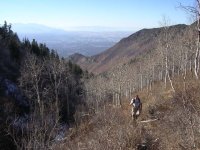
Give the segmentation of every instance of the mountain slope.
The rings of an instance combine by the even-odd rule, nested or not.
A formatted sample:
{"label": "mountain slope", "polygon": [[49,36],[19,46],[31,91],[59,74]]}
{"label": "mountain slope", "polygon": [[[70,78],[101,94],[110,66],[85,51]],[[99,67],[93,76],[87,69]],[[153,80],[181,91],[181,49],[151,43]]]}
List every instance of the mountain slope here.
{"label": "mountain slope", "polygon": [[[124,63],[143,53],[156,49],[158,45],[159,39],[163,34],[163,28],[155,28],[151,29],[143,29],[133,34],[128,37],[123,39],[117,43],[117,44],[105,51],[97,55],[90,57],[90,59],[85,59],[85,61],[81,61],[81,64],[79,60],[73,62],[79,64],[82,68],[86,69],[91,72],[96,73],[100,73],[106,71],[120,63]],[[178,38],[178,36],[183,35],[185,30],[187,29],[187,25],[179,24],[181,25],[178,25],[170,26],[169,31],[173,40]],[[89,60],[93,63],[89,63],[88,61]]]}

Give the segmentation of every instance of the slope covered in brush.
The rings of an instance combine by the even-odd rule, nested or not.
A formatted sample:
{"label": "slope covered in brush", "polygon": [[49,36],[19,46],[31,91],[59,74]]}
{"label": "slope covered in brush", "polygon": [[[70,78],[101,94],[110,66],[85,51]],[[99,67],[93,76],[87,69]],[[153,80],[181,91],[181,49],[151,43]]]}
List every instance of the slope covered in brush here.
{"label": "slope covered in brush", "polygon": [[[70,56],[73,61],[73,62],[79,64],[83,69],[87,69],[88,71],[96,73],[100,73],[108,70],[113,67],[118,65],[118,64],[127,62],[143,53],[154,50],[158,47],[159,43],[159,39],[164,35],[163,32],[163,28],[155,28],[151,29],[143,29],[121,40],[117,44],[105,51],[99,54],[86,59],[81,59],[81,61],[74,58],[78,56],[76,55]],[[188,36],[183,34],[189,27],[186,25],[179,24],[181,25],[178,25],[170,26],[168,31],[172,38],[171,40],[177,40],[181,35]]]}

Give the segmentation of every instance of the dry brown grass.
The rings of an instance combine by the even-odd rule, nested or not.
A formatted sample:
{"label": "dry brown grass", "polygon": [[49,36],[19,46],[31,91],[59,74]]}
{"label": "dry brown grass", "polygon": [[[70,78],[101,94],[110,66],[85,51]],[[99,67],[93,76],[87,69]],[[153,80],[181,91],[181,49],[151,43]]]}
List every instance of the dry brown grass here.
{"label": "dry brown grass", "polygon": [[131,106],[130,108],[128,101],[123,103],[122,108],[115,108],[111,106],[108,106],[91,118],[89,122],[82,123],[78,128],[75,128],[70,131],[68,136],[63,144],[58,145],[53,149],[72,149],[70,150],[79,149],[86,149],[91,150],[95,149],[100,150],[105,149],[103,150],[118,149],[135,149],[137,144],[144,142],[148,145],[149,149],[157,149],[158,145],[159,145],[155,137],[152,136],[152,133],[145,129],[142,124],[136,122],[132,120],[130,113]]}
{"label": "dry brown grass", "polygon": [[145,113],[145,117],[151,117],[157,118],[160,120],[149,124],[144,126],[149,132],[153,132],[153,136],[159,138],[160,142],[159,144],[161,149],[200,149],[200,131],[199,133],[200,128],[199,123],[200,125],[200,92],[199,94],[200,88],[200,82],[195,79],[189,77],[185,80],[179,78],[175,78],[173,82],[174,82],[176,92],[174,94],[170,89],[169,84],[166,89],[159,85],[160,84],[155,85],[151,92],[145,91],[140,92],[141,97],[144,97],[144,107],[143,116]]}
{"label": "dry brown grass", "polygon": [[[131,108],[129,105],[129,100],[124,98],[121,108],[115,108],[109,105],[101,110],[98,114],[91,116],[88,121],[84,122],[79,126],[70,130],[68,135],[63,143],[58,145],[52,149],[68,149],[73,150],[80,149],[95,150],[126,149],[136,149],[137,144],[146,143],[148,150],[184,150],[200,149],[200,112],[200,82],[192,78],[188,78],[184,80],[176,77],[173,81],[176,91],[174,94],[168,84],[166,90],[161,82],[156,83],[151,91],[145,90],[133,94],[133,98],[137,94],[139,95],[143,103],[143,110],[141,115],[135,123],[131,118]],[[146,123],[141,122],[142,120],[146,120],[156,118],[159,120]]]}

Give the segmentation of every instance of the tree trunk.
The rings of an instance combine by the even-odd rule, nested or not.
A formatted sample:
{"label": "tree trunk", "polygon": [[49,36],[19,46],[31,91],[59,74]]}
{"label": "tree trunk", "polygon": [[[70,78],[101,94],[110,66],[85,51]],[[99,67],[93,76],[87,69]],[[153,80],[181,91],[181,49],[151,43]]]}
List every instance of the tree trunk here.
{"label": "tree trunk", "polygon": [[198,61],[199,57],[199,51],[200,37],[200,4],[199,0],[197,0],[197,14],[198,12],[197,17],[197,26],[198,32],[197,43],[197,47],[195,57],[195,67],[194,72],[197,80],[199,78],[198,75],[198,69],[199,63],[198,65],[199,59]]}
{"label": "tree trunk", "polygon": [[143,85],[143,78],[142,73],[140,77],[141,82],[140,84],[140,88],[142,91]]}
{"label": "tree trunk", "polygon": [[165,89],[167,86],[167,79],[168,69],[168,65],[167,67],[168,63],[168,58],[166,53],[165,62],[165,81],[164,79],[165,83]]}
{"label": "tree trunk", "polygon": [[172,73],[172,77],[176,76],[175,75],[175,64],[174,60],[175,62],[174,58],[174,54],[173,56],[173,60]]}
{"label": "tree trunk", "polygon": [[167,51],[169,46],[167,44],[166,49],[166,61],[165,59],[166,63],[165,61],[166,65],[165,63],[166,67],[165,82],[165,87],[166,89],[166,84],[167,80],[166,77],[167,79],[167,75],[170,82],[171,87],[174,93],[175,91],[175,89],[174,89],[172,81],[169,73],[168,62],[168,58]]}

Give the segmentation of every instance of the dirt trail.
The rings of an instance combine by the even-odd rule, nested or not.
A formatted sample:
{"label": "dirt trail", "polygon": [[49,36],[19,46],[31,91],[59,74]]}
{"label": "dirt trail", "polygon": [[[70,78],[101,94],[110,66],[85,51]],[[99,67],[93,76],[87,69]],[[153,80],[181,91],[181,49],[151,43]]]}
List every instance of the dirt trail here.
{"label": "dirt trail", "polygon": [[[159,108],[161,104],[157,105],[157,101],[160,100],[160,97],[154,97],[154,95],[148,95],[139,93],[141,100],[143,104],[143,109],[141,114],[136,121],[132,119],[131,112],[132,106],[130,106],[130,100],[124,98],[122,102],[122,106],[120,107],[115,106],[111,105],[107,105],[105,109],[103,109],[90,118],[87,122],[83,123],[76,129],[72,130],[71,134],[68,139],[66,143],[70,149],[77,149],[76,145],[82,143],[86,149],[119,149],[120,146],[122,150],[123,149],[134,149],[137,144],[146,143],[149,147],[153,148],[158,147],[158,144],[161,140],[162,136],[165,136],[165,132],[162,132],[163,126],[163,120],[151,120],[157,118],[161,114],[163,110],[166,111]],[[152,106],[152,110],[154,114],[150,114],[151,110]],[[166,100],[162,99],[162,103]],[[157,106],[155,109],[153,106]]]}

